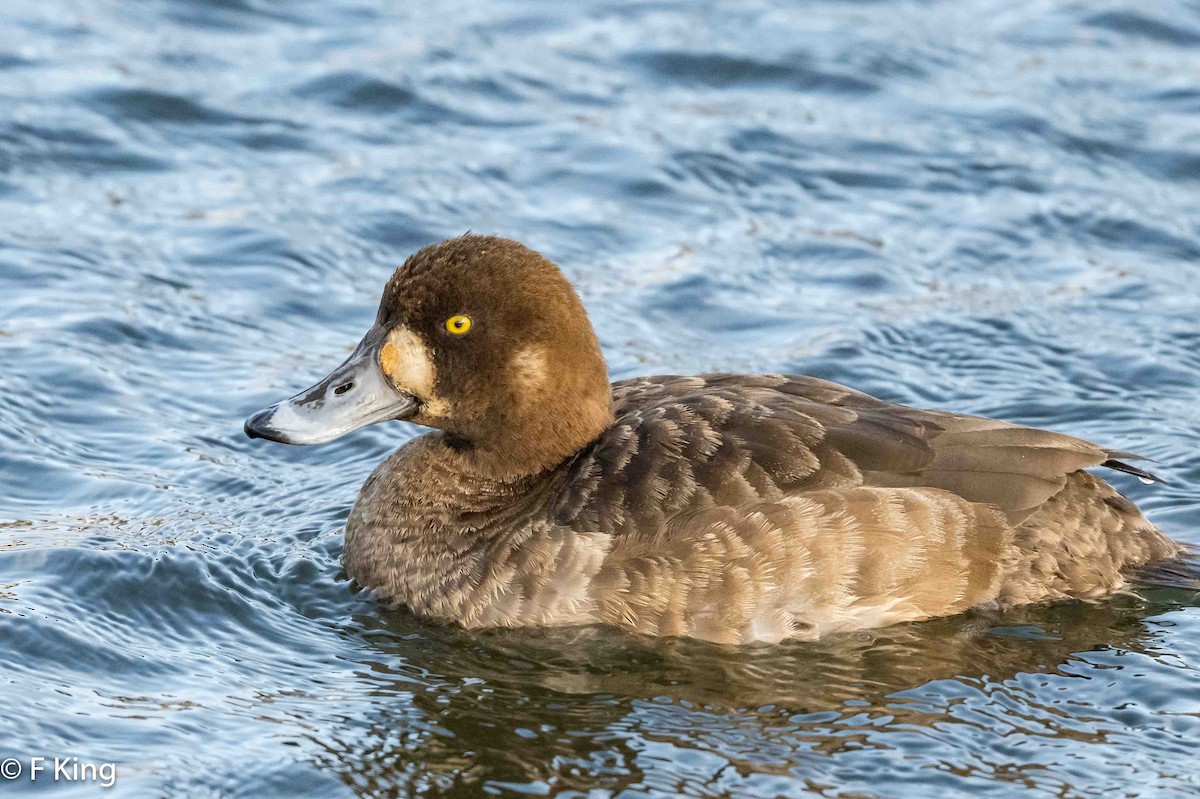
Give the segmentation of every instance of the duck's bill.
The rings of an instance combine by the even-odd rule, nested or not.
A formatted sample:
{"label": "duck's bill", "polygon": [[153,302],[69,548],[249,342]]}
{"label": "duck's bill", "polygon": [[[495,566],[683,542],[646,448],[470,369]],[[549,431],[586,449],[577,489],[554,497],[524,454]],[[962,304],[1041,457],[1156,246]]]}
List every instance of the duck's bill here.
{"label": "duck's bill", "polygon": [[377,347],[365,340],[349,358],[328,376],[310,388],[293,397],[259,411],[245,420],[244,431],[251,438],[262,438],[293,445],[309,445],[327,442],[364,426],[388,420],[408,418],[417,412],[418,402],[415,397],[395,390],[387,380],[379,365]]}

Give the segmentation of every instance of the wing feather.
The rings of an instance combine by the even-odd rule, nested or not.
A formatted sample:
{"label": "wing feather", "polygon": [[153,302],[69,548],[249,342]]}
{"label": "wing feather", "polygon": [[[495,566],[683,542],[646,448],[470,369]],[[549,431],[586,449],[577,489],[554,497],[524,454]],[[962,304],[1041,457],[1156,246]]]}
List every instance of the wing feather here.
{"label": "wing feather", "polygon": [[766,501],[822,489],[857,486],[937,488],[1001,510],[1014,525],[1027,518],[1064,487],[1068,474],[1090,467],[1106,466],[1148,478],[1152,475],[1115,459],[1137,457],[1104,448],[1072,436],[973,416],[917,409],[890,403],[821,379],[783,375],[706,375],[639,378],[614,384],[615,424],[572,461],[550,499],[555,520],[578,529],[616,533],[660,528],[675,514],[704,507]]}

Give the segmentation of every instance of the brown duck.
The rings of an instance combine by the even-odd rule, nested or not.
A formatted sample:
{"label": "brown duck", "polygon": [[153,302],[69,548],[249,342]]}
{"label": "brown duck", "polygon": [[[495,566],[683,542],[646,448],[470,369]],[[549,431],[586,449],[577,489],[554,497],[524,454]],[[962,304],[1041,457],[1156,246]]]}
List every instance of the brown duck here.
{"label": "brown duck", "polygon": [[557,267],[538,253],[504,238],[469,235],[420,250],[395,272],[384,291],[375,324],[348,360],[308,391],[254,414],[245,424],[247,434],[295,445],[325,442],[366,424],[400,418],[438,430],[406,443],[377,468],[362,488],[347,525],[344,559],[350,577],[419,615],[470,627],[611,624],[642,634],[692,637],[727,643],[811,639],[833,632],[1065,598],[1093,599],[1120,591],[1133,571],[1182,556],[1184,547],[1159,532],[1126,497],[1084,469],[1103,466],[1154,479],[1121,459],[1136,458],[1070,436],[971,416],[902,407],[820,379],[786,375],[647,376],[610,384],[598,343],[579,297]]}

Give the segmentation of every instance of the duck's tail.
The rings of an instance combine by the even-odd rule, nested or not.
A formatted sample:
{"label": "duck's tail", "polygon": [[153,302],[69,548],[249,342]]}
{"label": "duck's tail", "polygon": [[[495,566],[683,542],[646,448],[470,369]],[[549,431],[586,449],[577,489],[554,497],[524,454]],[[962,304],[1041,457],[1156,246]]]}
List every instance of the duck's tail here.
{"label": "duck's tail", "polygon": [[1128,464],[1123,460],[1149,460],[1146,458],[1129,453],[1116,451],[1110,451],[1106,454],[1110,457],[1100,465],[1114,470],[1135,476],[1142,482],[1146,484],[1156,483],[1164,485],[1171,485],[1166,480],[1154,474],[1139,467]]}
{"label": "duck's tail", "polygon": [[1180,556],[1153,562],[1132,570],[1127,575],[1130,582],[1137,586],[1172,588],[1200,592],[1200,549],[1188,546]]}

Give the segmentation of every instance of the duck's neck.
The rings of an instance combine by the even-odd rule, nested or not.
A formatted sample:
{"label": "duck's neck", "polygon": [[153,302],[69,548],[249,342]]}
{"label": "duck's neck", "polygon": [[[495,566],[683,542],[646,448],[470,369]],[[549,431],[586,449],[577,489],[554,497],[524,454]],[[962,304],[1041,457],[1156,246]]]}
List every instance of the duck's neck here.
{"label": "duck's neck", "polygon": [[545,512],[545,496],[550,483],[540,475],[509,478],[482,474],[475,470],[471,453],[441,433],[432,433],[408,443],[381,464],[365,483],[347,523],[344,561],[348,574],[364,586],[383,588],[388,596],[422,614],[446,617],[461,615],[481,601],[479,578],[486,575],[498,549],[508,553],[518,548]]}
{"label": "duck's neck", "polygon": [[605,381],[601,390],[590,392],[590,396],[579,392],[560,392],[539,402],[515,403],[504,411],[486,431],[476,435],[452,434],[446,437],[447,446],[460,457],[452,466],[476,480],[514,483],[554,468],[596,440],[611,425],[613,418],[610,385]]}
{"label": "duck's neck", "polygon": [[390,498],[395,507],[407,509],[431,519],[443,520],[444,524],[473,524],[477,515],[493,515],[506,508],[519,505],[538,482],[540,470],[532,474],[510,474],[496,468],[489,452],[478,448],[470,442],[446,433],[432,433],[415,440],[397,452],[376,473],[387,471],[387,487],[394,492]]}

